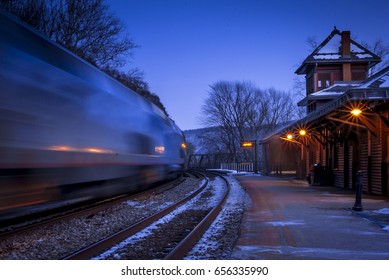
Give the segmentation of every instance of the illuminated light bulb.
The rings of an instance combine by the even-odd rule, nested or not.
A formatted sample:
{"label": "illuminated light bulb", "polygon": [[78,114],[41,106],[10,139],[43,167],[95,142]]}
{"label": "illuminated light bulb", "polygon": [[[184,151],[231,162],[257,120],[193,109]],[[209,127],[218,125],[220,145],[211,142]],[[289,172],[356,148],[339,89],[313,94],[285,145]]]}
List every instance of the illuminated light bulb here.
{"label": "illuminated light bulb", "polygon": [[362,112],[360,109],[356,108],[357,109],[353,109],[351,112],[351,114],[353,114],[355,116],[359,116]]}
{"label": "illuminated light bulb", "polygon": [[288,135],[287,133],[287,138],[288,140],[292,140],[293,139],[293,135],[289,133]]}

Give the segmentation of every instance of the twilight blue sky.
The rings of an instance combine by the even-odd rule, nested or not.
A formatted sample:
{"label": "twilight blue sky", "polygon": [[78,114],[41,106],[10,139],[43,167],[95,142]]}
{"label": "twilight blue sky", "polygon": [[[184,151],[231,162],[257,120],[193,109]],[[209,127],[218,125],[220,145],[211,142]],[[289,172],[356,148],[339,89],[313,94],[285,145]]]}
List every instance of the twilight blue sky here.
{"label": "twilight blue sky", "polygon": [[236,81],[251,81],[263,90],[271,87],[287,91],[293,87],[294,72],[302,61],[310,52],[306,40],[310,36],[315,36],[319,43],[329,35],[335,24],[339,30],[350,30],[353,38],[358,42],[364,41],[370,43],[379,38],[383,39],[385,44],[389,44],[389,1],[385,0],[356,1],[352,0],[329,0],[323,1],[301,0],[270,0],[266,1],[256,0],[106,0],[112,11],[125,22],[130,36],[140,48],[136,49],[130,65],[144,71],[146,80],[149,84],[151,91],[159,95],[169,114],[183,130],[202,127],[198,120],[203,103],[209,91],[209,85],[219,80]]}

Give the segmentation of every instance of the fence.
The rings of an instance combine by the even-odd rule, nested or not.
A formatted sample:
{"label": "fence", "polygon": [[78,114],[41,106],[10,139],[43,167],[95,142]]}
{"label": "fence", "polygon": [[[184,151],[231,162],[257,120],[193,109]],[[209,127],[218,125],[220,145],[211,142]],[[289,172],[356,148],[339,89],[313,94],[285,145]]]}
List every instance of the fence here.
{"label": "fence", "polygon": [[254,164],[251,162],[244,162],[240,163],[221,163],[220,168],[222,169],[235,170],[239,172],[253,172],[254,170]]}

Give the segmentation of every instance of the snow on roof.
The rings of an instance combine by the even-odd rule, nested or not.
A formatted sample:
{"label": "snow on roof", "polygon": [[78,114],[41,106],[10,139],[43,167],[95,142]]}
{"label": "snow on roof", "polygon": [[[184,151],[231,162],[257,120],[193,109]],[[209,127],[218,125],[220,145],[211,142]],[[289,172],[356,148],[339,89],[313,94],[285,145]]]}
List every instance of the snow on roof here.
{"label": "snow on roof", "polygon": [[333,60],[336,59],[340,59],[341,57],[341,55],[337,54],[320,54],[318,55],[314,55],[313,58],[316,59],[329,59]]}
{"label": "snow on roof", "polygon": [[381,85],[381,87],[389,87],[389,75],[386,75],[385,80]]}
{"label": "snow on roof", "polygon": [[370,62],[371,66],[377,63],[382,59],[373,53],[366,48],[354,41],[355,40],[350,39],[350,56],[342,55],[342,32],[335,28],[326,39],[307,57],[299,68],[295,72],[299,74],[305,73],[307,65],[310,64],[310,65],[314,64],[318,61],[325,62],[329,62],[348,61],[352,62],[359,61]]}
{"label": "snow on roof", "polygon": [[[316,53],[319,54],[337,54],[341,52],[341,37],[339,36],[334,36],[325,44],[322,43],[319,47]],[[336,35],[335,33],[334,35]]]}
{"label": "snow on roof", "polygon": [[360,85],[361,84],[354,81],[350,81],[352,82],[337,82],[334,84],[326,88],[311,94],[310,96],[319,96],[336,95],[340,95],[344,93],[346,91],[352,88],[354,88]]}
{"label": "snow on roof", "polygon": [[358,88],[364,89],[373,88],[380,88],[389,87],[389,67],[386,67],[369,78]]}
{"label": "snow on roof", "polygon": [[[342,58],[342,52],[341,33],[333,32],[332,35],[334,37],[330,37],[328,42],[324,41],[312,54],[314,59],[338,59]],[[351,57],[361,59],[370,58],[374,58],[373,54],[363,47],[354,41],[350,39],[350,47]]]}
{"label": "snow on roof", "polygon": [[[305,101],[305,105],[308,98],[312,97],[312,99],[332,99],[324,105],[302,118],[274,132],[270,135],[260,140],[261,145],[262,144],[283,133],[287,129],[300,126],[317,120],[340,107],[351,99],[356,100],[381,100],[386,103],[389,99],[389,66],[376,73],[360,84],[353,82],[339,82],[327,88],[312,94],[300,101],[299,106],[303,105],[303,101]],[[331,98],[331,93],[334,98]]]}

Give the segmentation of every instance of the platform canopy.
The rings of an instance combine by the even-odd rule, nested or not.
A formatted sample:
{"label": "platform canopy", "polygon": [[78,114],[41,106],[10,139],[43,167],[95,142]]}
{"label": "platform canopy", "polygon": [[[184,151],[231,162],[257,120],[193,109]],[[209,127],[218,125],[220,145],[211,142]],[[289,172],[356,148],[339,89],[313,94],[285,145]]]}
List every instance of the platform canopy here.
{"label": "platform canopy", "polygon": [[281,128],[272,134],[261,140],[261,143],[265,143],[276,137],[287,138],[287,135],[292,133],[297,134],[302,130],[308,132],[322,128],[334,129],[342,124],[354,127],[359,127],[369,130],[373,135],[377,135],[377,128],[370,120],[371,116],[378,116],[389,129],[389,66],[373,75],[358,86],[354,87],[343,87],[343,91],[338,87],[336,92],[332,93],[336,95],[333,99],[323,105],[303,118]]}

